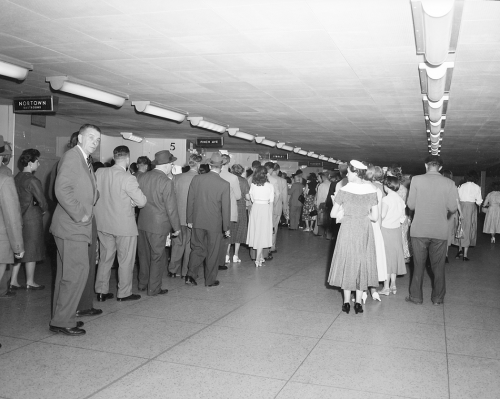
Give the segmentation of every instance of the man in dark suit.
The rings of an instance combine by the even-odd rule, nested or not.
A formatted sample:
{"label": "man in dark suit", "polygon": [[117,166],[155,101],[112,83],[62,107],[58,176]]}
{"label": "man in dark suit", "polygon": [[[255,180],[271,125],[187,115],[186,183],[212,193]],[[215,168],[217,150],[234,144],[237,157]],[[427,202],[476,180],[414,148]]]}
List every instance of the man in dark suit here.
{"label": "man in dark suit", "polygon": [[100,257],[95,286],[98,301],[104,301],[113,297],[113,293],[109,293],[109,282],[111,271],[116,254],[118,254],[118,275],[119,279],[118,284],[117,301],[137,300],[142,296],[132,293],[132,283],[138,231],[135,219],[135,207],[143,208],[146,203],[146,197],[139,188],[136,177],[127,172],[130,161],[130,152],[128,146],[117,146],[113,152],[113,157],[115,164],[109,168],[100,168],[96,173],[97,187],[100,194],[95,210],[100,247]]}
{"label": "man in dark suit", "polygon": [[81,329],[83,322],[76,322],[76,310],[89,274],[89,256],[88,247],[97,239],[92,233],[93,208],[98,198],[98,193],[90,156],[99,146],[101,134],[100,129],[94,125],[86,124],[80,128],[78,138],[78,145],[66,152],[59,163],[55,183],[55,193],[58,203],[54,213],[50,230],[54,236],[57,248],[57,273],[55,283],[53,307],[53,315],[50,325],[50,330],[72,336],[85,335],[85,330]]}
{"label": "man in dark suit", "polygon": [[448,227],[447,217],[449,213],[457,212],[458,192],[453,180],[443,177],[439,172],[442,167],[442,158],[433,154],[425,159],[426,174],[413,177],[407,202],[408,207],[415,212],[410,233],[413,251],[414,270],[410,287],[410,294],[405,301],[417,304],[422,304],[423,300],[422,285],[426,262],[429,256],[434,277],[431,298],[434,305],[439,305],[443,303],[446,290],[445,283],[445,261],[447,249]]}
{"label": "man in dark suit", "polygon": [[138,176],[139,187],[147,199],[147,204],[140,210],[138,221],[138,254],[140,267],[139,274],[139,291],[147,290],[147,296],[163,295],[169,291],[161,287],[163,274],[167,261],[165,247],[168,234],[176,238],[180,232],[181,227],[177,207],[177,203],[172,181],[167,176],[171,171],[173,163],[176,159],[168,150],[156,152],[154,161],[155,169],[147,173],[143,173]]}
{"label": "man in dark suit", "polygon": [[188,195],[187,218],[187,226],[192,229],[191,244],[191,252],[187,275],[185,279],[186,284],[197,285],[198,271],[204,260],[206,260],[205,285],[210,287],[219,285],[217,278],[219,258],[219,251],[223,235],[229,236],[230,210],[230,184],[220,177],[221,167],[224,162],[220,153],[214,153],[208,163],[211,169],[209,173],[197,176],[192,180]]}

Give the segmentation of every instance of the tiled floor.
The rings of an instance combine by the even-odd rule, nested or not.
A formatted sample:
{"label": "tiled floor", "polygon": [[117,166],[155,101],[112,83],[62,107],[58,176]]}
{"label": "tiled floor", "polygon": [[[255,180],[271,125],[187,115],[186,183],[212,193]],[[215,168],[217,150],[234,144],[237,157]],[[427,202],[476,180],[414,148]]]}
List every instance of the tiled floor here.
{"label": "tiled floor", "polygon": [[[444,306],[434,308],[430,301],[430,279],[425,280],[425,301],[422,307],[404,302],[410,276],[398,277],[398,293],[375,303],[369,297],[363,315],[341,313],[341,293],[325,284],[332,243],[300,231],[290,231],[280,230],[279,251],[263,268],[256,269],[245,251],[241,251],[242,264],[232,264],[228,271],[219,272],[221,287],[187,286],[179,279],[164,278],[164,288],[169,288],[169,295],[122,303],[112,300],[94,304],[104,310],[103,315],[84,319],[87,336],[72,338],[51,333],[49,329],[51,290],[36,292],[19,291],[16,300],[0,300],[0,399],[35,398],[121,398],[276,398],[280,399],[353,398],[387,399],[392,398],[500,398],[500,304],[498,300],[500,244],[492,245],[487,237],[480,234],[478,246],[470,251],[471,262],[456,261],[452,255],[447,270],[447,293]],[[37,268],[37,281],[50,286],[52,275],[48,262]]]}

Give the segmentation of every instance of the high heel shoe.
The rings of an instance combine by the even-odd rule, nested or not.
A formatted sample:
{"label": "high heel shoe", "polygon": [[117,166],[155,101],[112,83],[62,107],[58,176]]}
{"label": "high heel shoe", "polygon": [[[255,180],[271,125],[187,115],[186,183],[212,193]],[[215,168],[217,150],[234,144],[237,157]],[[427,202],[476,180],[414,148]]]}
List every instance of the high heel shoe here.
{"label": "high heel shoe", "polygon": [[356,314],[361,313],[363,313],[364,312],[361,304],[359,303],[355,303],[354,308],[354,310]]}
{"label": "high heel shoe", "polygon": [[397,292],[397,288],[395,285],[390,287],[390,292],[395,295]]}
{"label": "high heel shoe", "polygon": [[492,237],[491,239],[491,243],[494,244],[495,242],[495,237]]}
{"label": "high heel shoe", "polygon": [[389,288],[385,288],[379,291],[378,292],[379,295],[384,295],[389,296],[391,291],[390,290]]}
{"label": "high heel shoe", "polygon": [[367,295],[366,291],[363,291],[361,301],[362,299],[362,303],[364,304],[366,303]]}
{"label": "high heel shoe", "polygon": [[372,299],[374,300],[381,301],[381,299],[378,292],[377,293],[376,291],[372,293]]}
{"label": "high heel shoe", "polygon": [[468,257],[464,256],[463,259],[463,261],[470,261],[470,259]]}
{"label": "high heel shoe", "polygon": [[456,259],[460,259],[463,255],[463,252],[461,251],[459,251],[456,256]]}
{"label": "high heel shoe", "polygon": [[257,268],[262,266],[261,262],[256,260],[254,263],[255,263],[255,265]]}
{"label": "high heel shoe", "polygon": [[344,303],[342,306],[342,311],[346,313],[347,314],[349,314],[350,310],[350,304],[348,303]]}

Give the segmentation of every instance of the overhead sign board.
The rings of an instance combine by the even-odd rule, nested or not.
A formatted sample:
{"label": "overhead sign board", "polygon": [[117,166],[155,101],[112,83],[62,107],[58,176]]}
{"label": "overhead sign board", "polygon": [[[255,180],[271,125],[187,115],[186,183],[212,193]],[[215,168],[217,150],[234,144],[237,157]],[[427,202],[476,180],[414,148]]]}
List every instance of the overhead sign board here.
{"label": "overhead sign board", "polygon": [[323,162],[321,161],[308,161],[308,166],[311,167],[323,167]]}
{"label": "overhead sign board", "polygon": [[58,102],[58,97],[54,96],[45,96],[41,97],[31,97],[13,98],[13,107],[14,113],[25,113],[29,114],[36,113],[40,114],[43,113],[54,113],[56,110]]}
{"label": "overhead sign board", "polygon": [[196,141],[196,145],[197,147],[208,148],[222,148],[223,146],[223,137],[219,137],[217,138],[197,138]]}
{"label": "overhead sign board", "polygon": [[286,160],[288,159],[288,155],[287,153],[281,154],[275,154],[271,153],[270,155],[270,159],[273,160]]}

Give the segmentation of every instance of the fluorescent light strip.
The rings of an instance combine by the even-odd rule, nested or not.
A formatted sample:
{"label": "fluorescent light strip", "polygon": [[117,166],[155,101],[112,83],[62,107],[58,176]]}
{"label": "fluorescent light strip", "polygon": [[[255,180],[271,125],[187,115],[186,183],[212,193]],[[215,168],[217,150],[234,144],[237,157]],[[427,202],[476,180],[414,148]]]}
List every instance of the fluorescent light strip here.
{"label": "fluorescent light strip", "polygon": [[235,128],[228,128],[227,131],[229,136],[234,137],[235,137],[246,140],[251,142],[254,141],[255,137],[253,135],[239,131],[239,129]]}
{"label": "fluorescent light strip", "polygon": [[220,125],[220,124],[207,121],[202,117],[188,117],[187,119],[189,120],[192,126],[202,128],[209,130],[214,131],[218,133],[223,133],[227,130],[227,126]]}
{"label": "fluorescent light strip", "polygon": [[127,94],[103,88],[97,85],[67,76],[53,76],[51,77],[46,77],[46,82],[49,82],[52,89],[57,91],[61,91],[112,105],[120,108],[129,97]]}
{"label": "fluorescent light strip", "polygon": [[24,80],[27,76],[29,71],[33,70],[33,65],[16,59],[1,55],[0,56],[0,75],[6,76],[18,80]]}
{"label": "fluorescent light strip", "polygon": [[137,112],[145,113],[166,119],[172,120],[178,122],[183,122],[188,115],[187,112],[168,107],[154,102],[146,101],[133,101],[132,104],[135,108]]}
{"label": "fluorescent light strip", "polygon": [[139,143],[143,141],[143,138],[134,134],[130,132],[121,132],[123,139],[133,141]]}

